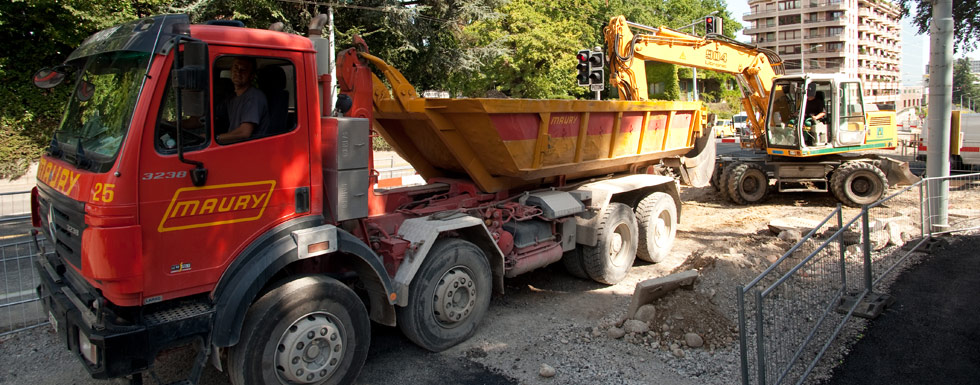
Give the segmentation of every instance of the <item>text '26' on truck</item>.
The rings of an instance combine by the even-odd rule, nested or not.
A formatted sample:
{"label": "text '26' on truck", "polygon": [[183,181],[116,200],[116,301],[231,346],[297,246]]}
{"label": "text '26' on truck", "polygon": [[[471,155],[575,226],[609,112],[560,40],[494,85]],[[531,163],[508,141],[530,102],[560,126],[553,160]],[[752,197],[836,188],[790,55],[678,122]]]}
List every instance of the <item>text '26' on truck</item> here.
{"label": "text '26' on truck", "polygon": [[[562,260],[571,274],[613,285],[624,278],[636,258],[657,262],[670,250],[680,213],[676,176],[686,183],[707,185],[715,149],[697,102],[488,99],[423,99],[400,73],[360,48],[342,52],[338,61],[339,108],[330,108],[327,41],[319,36],[325,17],[313,19],[308,38],[276,31],[248,29],[225,22],[192,26],[187,16],[165,14],[115,26],[91,36],[58,67],[37,72],[36,84],[50,88],[69,78],[75,84],[64,118],[41,162],[33,198],[33,221],[54,247],[39,260],[41,298],[57,332],[95,378],[131,377],[138,382],[162,349],[191,343],[199,352],[189,379],[195,382],[207,361],[229,373],[234,384],[311,384],[352,382],[360,371],[370,346],[370,322],[400,327],[410,340],[431,351],[443,350],[471,337],[487,312],[492,293],[503,294],[504,279]],[[252,64],[256,87],[267,102],[263,120],[243,141],[229,142],[229,83],[241,58]],[[425,185],[380,188],[370,145],[375,134],[383,137],[427,180]],[[369,68],[385,76],[390,89]]]}

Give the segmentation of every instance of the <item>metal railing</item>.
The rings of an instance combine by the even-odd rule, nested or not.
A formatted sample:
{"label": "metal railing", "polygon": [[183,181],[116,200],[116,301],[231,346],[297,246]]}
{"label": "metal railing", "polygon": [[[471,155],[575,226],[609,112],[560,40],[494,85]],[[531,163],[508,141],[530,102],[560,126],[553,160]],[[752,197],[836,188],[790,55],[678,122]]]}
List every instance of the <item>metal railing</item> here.
{"label": "metal railing", "polygon": [[[843,209],[839,206],[766,270],[748,284],[737,288],[741,382],[761,384],[804,383],[852,316],[873,317],[887,305],[889,297],[881,294],[886,288],[886,279],[935,234],[980,229],[980,209],[976,209],[977,192],[980,188],[980,173],[937,178],[928,178],[900,190],[875,203],[863,207],[858,214],[846,221]],[[934,215],[929,212],[929,202],[940,198],[929,196],[929,186],[944,182],[949,184],[948,226],[937,232],[930,225]]]}
{"label": "metal railing", "polygon": [[25,219],[30,217],[30,191],[18,191],[16,192],[8,192],[0,193],[0,223]]}
{"label": "metal railing", "polygon": [[34,241],[25,241],[0,246],[0,271],[3,275],[0,284],[0,336],[5,335],[47,324],[48,320],[35,290],[39,283],[39,279],[35,270],[34,259],[39,256],[38,249]]}

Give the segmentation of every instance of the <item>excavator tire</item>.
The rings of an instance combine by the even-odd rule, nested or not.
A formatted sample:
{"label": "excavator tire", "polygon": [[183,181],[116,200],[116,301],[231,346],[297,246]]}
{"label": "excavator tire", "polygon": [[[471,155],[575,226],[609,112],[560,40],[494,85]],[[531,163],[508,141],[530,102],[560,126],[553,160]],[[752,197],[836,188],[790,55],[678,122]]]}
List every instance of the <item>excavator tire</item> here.
{"label": "excavator tire", "polygon": [[719,168],[720,171],[718,181],[719,191],[722,197],[730,200],[728,188],[728,183],[729,177],[731,173],[734,168],[739,162],[733,162]]}
{"label": "excavator tire", "polygon": [[747,204],[760,202],[768,196],[769,184],[769,180],[767,174],[761,165],[755,163],[741,162],[735,162],[727,170],[727,185],[729,198],[736,204]]}
{"label": "excavator tire", "polygon": [[722,191],[722,187],[721,179],[724,169],[720,164],[716,164],[711,177],[710,182],[711,186],[717,191]]}
{"label": "excavator tire", "polygon": [[830,186],[834,195],[845,205],[852,207],[858,207],[876,202],[884,196],[888,183],[885,175],[882,170],[870,163],[857,161],[851,161],[843,164],[834,171],[830,181]]}

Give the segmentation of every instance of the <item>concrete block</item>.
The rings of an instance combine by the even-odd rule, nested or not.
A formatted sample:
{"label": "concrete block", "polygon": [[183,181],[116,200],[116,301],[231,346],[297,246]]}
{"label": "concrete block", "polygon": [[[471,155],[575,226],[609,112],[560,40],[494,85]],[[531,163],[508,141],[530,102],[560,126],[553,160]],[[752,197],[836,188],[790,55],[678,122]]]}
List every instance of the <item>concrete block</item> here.
{"label": "concrete block", "polygon": [[626,317],[626,319],[632,319],[640,306],[651,303],[657,299],[674,290],[680,287],[691,289],[699,274],[695,269],[682,272],[676,273],[662,277],[641,281],[636,285]]}

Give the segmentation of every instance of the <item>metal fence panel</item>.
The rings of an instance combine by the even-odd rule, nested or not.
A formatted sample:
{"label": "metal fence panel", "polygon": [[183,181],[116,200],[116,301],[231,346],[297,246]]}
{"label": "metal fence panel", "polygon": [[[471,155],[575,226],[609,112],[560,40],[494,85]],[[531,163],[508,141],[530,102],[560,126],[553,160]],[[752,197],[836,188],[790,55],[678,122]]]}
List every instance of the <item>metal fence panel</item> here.
{"label": "metal fence panel", "polygon": [[[840,207],[752,282],[737,289],[738,301],[742,383],[774,384],[787,383],[803,383],[853,314],[868,317],[869,309],[879,308],[883,297],[877,294],[887,290],[884,279],[897,270],[935,233],[930,225],[937,216],[929,212],[929,203],[938,198],[930,195],[930,184],[948,183],[950,192],[947,204],[949,226],[942,230],[946,233],[980,229],[980,193],[980,173],[925,179],[911,186],[897,190],[887,197],[861,209],[859,214],[845,221]],[[836,214],[838,223],[836,227],[829,224]]]}
{"label": "metal fence panel", "polygon": [[30,191],[19,191],[17,192],[8,192],[0,193],[0,222],[14,220],[18,220],[29,217],[30,211]]}
{"label": "metal fence panel", "polygon": [[38,277],[34,267],[34,258],[39,254],[34,241],[26,241],[0,246],[0,271],[3,275],[0,284],[0,336],[39,326],[47,323],[47,319],[35,290],[39,283]]}

